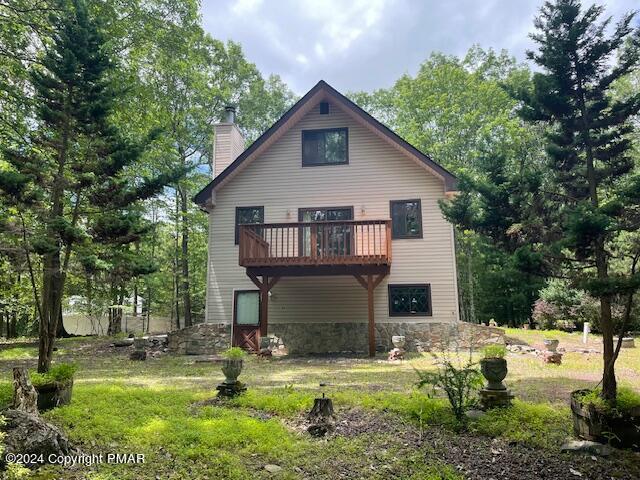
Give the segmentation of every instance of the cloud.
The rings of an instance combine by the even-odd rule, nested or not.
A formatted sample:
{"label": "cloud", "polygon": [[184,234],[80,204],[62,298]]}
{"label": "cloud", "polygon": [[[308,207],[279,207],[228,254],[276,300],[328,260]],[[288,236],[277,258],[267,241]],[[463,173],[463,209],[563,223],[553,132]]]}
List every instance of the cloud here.
{"label": "cloud", "polygon": [[[533,30],[533,19],[543,0],[458,0],[454,1],[432,0],[273,0],[202,0],[202,11],[205,29],[216,38],[240,42],[248,59],[256,64],[265,75],[276,72],[297,94],[303,94],[319,80],[324,79],[340,90],[369,90],[389,86],[404,73],[414,74],[422,62],[434,51],[462,56],[474,44],[497,49],[505,48],[523,62],[525,51],[533,46],[527,34]],[[608,0],[606,13],[616,18],[634,7],[634,0]]]}
{"label": "cloud", "polygon": [[229,7],[232,13],[238,16],[245,15],[257,12],[262,4],[264,0],[238,0]]}

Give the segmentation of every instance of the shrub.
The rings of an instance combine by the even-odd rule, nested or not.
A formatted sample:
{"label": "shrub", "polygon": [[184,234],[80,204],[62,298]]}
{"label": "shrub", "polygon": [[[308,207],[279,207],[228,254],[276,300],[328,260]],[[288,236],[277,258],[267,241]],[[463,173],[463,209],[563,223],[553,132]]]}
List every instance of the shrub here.
{"label": "shrub", "polygon": [[465,365],[458,366],[454,365],[450,359],[439,359],[438,369],[434,372],[416,370],[419,380],[417,384],[419,388],[429,385],[432,389],[432,393],[435,393],[438,388],[444,390],[455,417],[460,423],[464,423],[466,410],[475,406],[477,402],[475,393],[483,384],[483,379],[482,375],[473,362],[469,361]]}
{"label": "shrub", "polygon": [[62,363],[50,368],[48,372],[44,373],[31,372],[30,375],[31,381],[34,386],[41,386],[53,383],[65,383],[72,380],[78,368],[76,364]]}
{"label": "shrub", "polygon": [[245,351],[238,347],[231,347],[222,353],[223,357],[228,359],[235,360],[243,359],[246,355]]}
{"label": "shrub", "polygon": [[576,398],[583,404],[592,406],[597,410],[603,413],[611,415],[618,415],[627,414],[635,409],[640,408],[640,394],[629,388],[625,387],[619,387],[615,405],[612,405],[601,397],[601,389],[597,388],[578,395]]}
{"label": "shrub", "polygon": [[538,327],[540,329],[546,330],[555,329],[560,314],[558,309],[552,304],[546,301],[541,298],[535,301],[532,316],[534,322]]}
{"label": "shrub", "polygon": [[504,345],[496,344],[491,344],[485,346],[482,350],[483,358],[487,359],[492,358],[504,358],[506,355],[506,348]]}

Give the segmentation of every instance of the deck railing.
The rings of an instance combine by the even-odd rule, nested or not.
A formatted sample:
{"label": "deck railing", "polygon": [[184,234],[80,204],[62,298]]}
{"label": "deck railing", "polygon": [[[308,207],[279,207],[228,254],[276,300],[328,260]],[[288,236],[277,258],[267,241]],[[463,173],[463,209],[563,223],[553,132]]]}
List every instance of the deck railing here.
{"label": "deck railing", "polygon": [[352,221],[333,221],[282,223],[251,225],[241,225],[239,231],[239,264],[244,267],[301,265],[305,266],[322,265],[352,265],[368,264],[387,265],[391,263],[391,225],[389,220],[354,220]]}

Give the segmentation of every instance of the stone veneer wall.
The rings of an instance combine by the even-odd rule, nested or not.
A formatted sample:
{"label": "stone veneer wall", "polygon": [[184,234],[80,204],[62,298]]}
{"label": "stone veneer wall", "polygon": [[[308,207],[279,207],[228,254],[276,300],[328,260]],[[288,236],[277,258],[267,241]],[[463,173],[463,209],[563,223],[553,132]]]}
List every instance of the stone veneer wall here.
{"label": "stone veneer wall", "polygon": [[231,345],[231,326],[227,324],[219,324],[201,323],[193,326],[181,329],[168,334],[168,347],[170,352],[181,355],[210,355],[218,353],[230,347]]}
{"label": "stone veneer wall", "polygon": [[[422,352],[447,348],[476,348],[487,343],[504,343],[504,329],[462,322],[450,323],[376,323],[376,345],[378,351],[388,351],[393,348],[391,338],[395,335],[403,335],[407,338],[405,348],[410,351]],[[336,353],[365,353],[368,349],[368,334],[367,324],[361,323],[287,323],[287,324],[269,324],[269,335],[274,346],[284,346],[289,354]]]}
{"label": "stone veneer wall", "polygon": [[[376,323],[376,342],[378,351],[388,351],[393,348],[391,338],[395,335],[403,335],[407,338],[405,348],[409,351],[423,352],[445,348],[476,348],[487,343],[504,343],[504,329],[462,322],[450,323],[399,323]],[[283,348],[290,354],[299,355],[319,353],[365,353],[368,348],[367,324],[361,323],[286,323],[286,324],[269,324],[269,334],[272,346]],[[210,324],[202,323],[173,332],[168,334],[168,348],[173,353],[184,355],[212,355],[226,349],[231,345],[231,326],[226,324]]]}

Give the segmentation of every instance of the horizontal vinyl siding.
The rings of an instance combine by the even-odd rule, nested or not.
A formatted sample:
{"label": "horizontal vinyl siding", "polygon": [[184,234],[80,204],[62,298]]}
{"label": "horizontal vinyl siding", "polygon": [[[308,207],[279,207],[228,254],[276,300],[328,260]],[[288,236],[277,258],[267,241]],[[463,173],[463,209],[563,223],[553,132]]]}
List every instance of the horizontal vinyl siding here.
{"label": "horizontal vinyl siding", "polygon": [[[393,239],[391,272],[375,291],[375,322],[438,321],[454,321],[457,317],[456,292],[451,227],[443,218],[437,202],[444,196],[444,187],[441,181],[331,105],[330,115],[319,115],[317,107],[267,151],[216,193],[216,205],[209,215],[210,248],[207,322],[231,322],[233,289],[256,289],[238,263],[238,248],[234,243],[235,208],[242,206],[264,206],[265,223],[298,221],[298,208],[353,206],[355,219],[390,219],[390,200],[422,199],[423,239]],[[367,322],[366,292],[352,276],[339,277],[282,278],[273,290],[269,305],[269,322]],[[347,127],[349,131],[349,165],[307,167],[301,167],[301,129]],[[431,283],[433,317],[388,317],[387,287],[389,283]]]}

